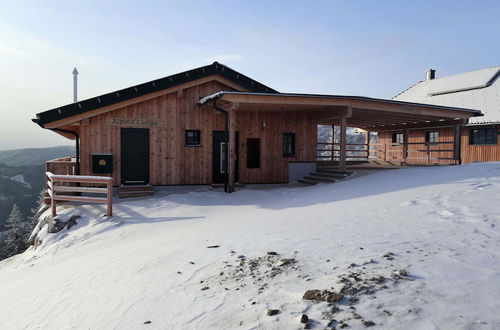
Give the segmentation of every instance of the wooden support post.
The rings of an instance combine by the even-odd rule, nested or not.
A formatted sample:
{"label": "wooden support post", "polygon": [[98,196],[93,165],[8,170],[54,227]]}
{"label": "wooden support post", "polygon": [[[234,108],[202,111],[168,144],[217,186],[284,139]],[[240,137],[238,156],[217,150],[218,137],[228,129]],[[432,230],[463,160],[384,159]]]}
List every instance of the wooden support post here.
{"label": "wooden support post", "polygon": [[107,182],[107,213],[106,215],[110,217],[112,216],[112,182],[111,180]]}
{"label": "wooden support post", "polygon": [[371,159],[370,158],[370,131],[365,131],[365,139],[367,160]]}
{"label": "wooden support post", "polygon": [[332,124],[331,126],[332,130],[332,136],[331,153],[331,161],[333,164],[334,158],[335,141],[335,125]]}
{"label": "wooden support post", "polygon": [[407,164],[408,152],[408,131],[409,130],[405,129],[403,131],[403,161],[405,165]]}
{"label": "wooden support post", "polygon": [[346,169],[346,152],[347,126],[347,116],[346,114],[342,114],[340,120],[340,137],[339,166],[339,170],[341,171],[345,171]]}
{"label": "wooden support post", "polygon": [[55,192],[53,190],[52,192],[51,203],[51,207],[52,215],[54,218],[57,214],[56,213],[56,204],[55,195],[54,197]]}
{"label": "wooden support post", "polygon": [[461,164],[461,132],[462,126],[460,125],[455,125],[454,128],[454,132],[453,157],[456,164]]}
{"label": "wooden support post", "polygon": [[228,153],[227,157],[229,157],[228,172],[229,170],[228,185],[228,192],[234,192],[235,186],[235,175],[236,167],[235,169],[236,159],[235,133],[236,131],[236,114],[234,110],[230,110],[228,114],[229,118],[229,140]]}

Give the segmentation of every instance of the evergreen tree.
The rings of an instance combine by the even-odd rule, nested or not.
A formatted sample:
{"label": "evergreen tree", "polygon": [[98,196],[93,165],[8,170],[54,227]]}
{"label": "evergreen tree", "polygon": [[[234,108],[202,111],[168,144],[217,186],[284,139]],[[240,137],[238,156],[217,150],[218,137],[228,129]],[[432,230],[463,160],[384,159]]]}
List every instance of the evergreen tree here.
{"label": "evergreen tree", "polygon": [[8,229],[5,233],[4,243],[4,248],[6,256],[9,257],[23,252],[27,248],[27,244],[26,237],[27,227],[19,208],[15,203],[5,225]]}

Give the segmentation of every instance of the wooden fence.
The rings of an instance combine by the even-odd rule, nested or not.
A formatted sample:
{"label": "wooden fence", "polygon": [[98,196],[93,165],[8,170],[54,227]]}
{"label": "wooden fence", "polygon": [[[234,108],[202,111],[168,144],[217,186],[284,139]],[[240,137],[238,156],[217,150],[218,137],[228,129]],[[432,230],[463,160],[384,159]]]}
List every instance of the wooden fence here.
{"label": "wooden fence", "polygon": [[[377,159],[387,161],[395,161],[407,163],[455,163],[459,162],[455,158],[454,142],[445,141],[433,143],[421,142],[395,143],[374,143],[368,144],[358,143],[346,144],[346,160],[364,160]],[[339,161],[340,143],[317,143],[317,161]]]}
{"label": "wooden fence", "polygon": [[[47,180],[47,192],[49,196],[52,212],[52,216],[56,216],[56,201],[71,201],[95,203],[103,203],[107,204],[107,216],[112,216],[112,177],[83,176],[77,175],[56,175],[50,172],[46,172]],[[106,197],[90,197],[77,195],[74,193],[85,193],[104,194]],[[82,184],[80,183],[91,184],[96,186],[89,187],[73,186],[68,184]],[[106,187],[98,187],[103,185]]]}

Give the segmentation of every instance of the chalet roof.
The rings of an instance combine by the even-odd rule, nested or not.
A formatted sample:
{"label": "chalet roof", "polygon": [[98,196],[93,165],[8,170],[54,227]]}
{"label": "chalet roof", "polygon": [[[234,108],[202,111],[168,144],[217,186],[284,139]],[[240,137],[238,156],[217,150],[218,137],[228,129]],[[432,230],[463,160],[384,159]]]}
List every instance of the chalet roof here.
{"label": "chalet roof", "polygon": [[484,117],[471,118],[468,125],[495,123],[500,123],[500,65],[471,72],[463,73],[435,79],[421,81],[394,97],[393,100],[426,103],[431,104],[478,109],[482,111]]}
{"label": "chalet roof", "polygon": [[39,113],[36,116],[35,122],[42,126],[48,123],[83,113],[130,99],[176,86],[188,82],[213,75],[219,75],[228,79],[254,92],[270,93],[279,93],[279,92],[248,77],[218,62],[214,63],[187,71],[137,85],[84,100],[69,104]]}

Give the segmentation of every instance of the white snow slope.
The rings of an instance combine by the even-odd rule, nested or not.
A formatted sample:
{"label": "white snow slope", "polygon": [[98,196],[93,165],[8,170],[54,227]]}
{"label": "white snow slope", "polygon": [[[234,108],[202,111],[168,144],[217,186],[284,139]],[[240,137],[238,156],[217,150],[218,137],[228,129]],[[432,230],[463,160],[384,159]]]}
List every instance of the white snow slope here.
{"label": "white snow slope", "polygon": [[[363,321],[374,321],[373,328],[394,329],[500,329],[500,162],[460,166],[393,170],[355,177],[335,184],[267,190],[245,188],[233,194],[211,191],[169,195],[160,193],[151,198],[115,200],[113,219],[102,218],[104,207],[97,205],[71,207],[62,205],[58,211],[67,215],[77,212],[83,216],[74,227],[56,234],[44,234],[42,246],[0,262],[0,329],[301,329],[300,318],[303,313],[309,316],[312,328],[324,329],[332,319],[349,325],[348,329],[364,328]],[[385,277],[365,293],[347,295],[334,306],[325,302],[316,303],[302,299],[305,291],[311,289],[339,291],[346,282],[373,283],[369,277]],[[408,276],[391,277],[393,271],[407,269]],[[277,315],[267,316],[268,308],[280,310]],[[290,265],[281,265],[284,258],[295,258]],[[265,256],[270,251],[277,252],[279,256]],[[340,284],[342,274],[351,277]],[[391,251],[393,256],[382,256]]]}

